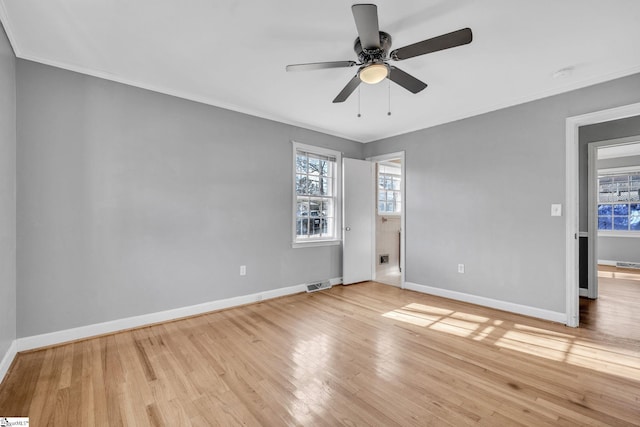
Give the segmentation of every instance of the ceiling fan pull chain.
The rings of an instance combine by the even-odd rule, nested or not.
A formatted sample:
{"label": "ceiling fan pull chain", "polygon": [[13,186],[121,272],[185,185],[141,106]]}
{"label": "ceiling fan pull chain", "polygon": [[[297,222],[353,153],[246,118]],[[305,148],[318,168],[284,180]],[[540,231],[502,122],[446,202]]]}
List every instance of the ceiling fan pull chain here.
{"label": "ceiling fan pull chain", "polygon": [[390,92],[391,90],[390,79],[386,79],[388,80],[388,111],[387,115],[390,116],[391,114],[391,96]]}
{"label": "ceiling fan pull chain", "polygon": [[360,92],[360,86],[358,86],[358,110],[357,117],[360,118],[361,116],[361,104],[360,99],[361,101]]}

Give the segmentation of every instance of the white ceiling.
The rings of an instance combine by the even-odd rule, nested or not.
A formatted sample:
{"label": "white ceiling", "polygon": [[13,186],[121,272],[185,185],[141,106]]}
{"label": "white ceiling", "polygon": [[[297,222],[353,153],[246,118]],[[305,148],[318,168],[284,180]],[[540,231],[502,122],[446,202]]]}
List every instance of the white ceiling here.
{"label": "white ceiling", "polygon": [[[640,0],[437,0],[377,1],[380,29],[393,35],[393,49],[465,27],[473,29],[474,39],[471,44],[395,63],[394,64],[430,85],[416,96],[391,83],[391,116],[387,116],[389,84],[361,85],[361,118],[357,118],[358,106],[357,90],[343,105],[330,102],[357,71],[353,68],[285,73],[286,64],[357,59],[352,48],[357,33],[350,8],[353,1],[249,0],[0,0],[0,17],[18,57],[186,98],[363,142],[367,142],[424,128],[634,73],[640,72]],[[567,68],[573,70],[554,79],[556,71]]]}

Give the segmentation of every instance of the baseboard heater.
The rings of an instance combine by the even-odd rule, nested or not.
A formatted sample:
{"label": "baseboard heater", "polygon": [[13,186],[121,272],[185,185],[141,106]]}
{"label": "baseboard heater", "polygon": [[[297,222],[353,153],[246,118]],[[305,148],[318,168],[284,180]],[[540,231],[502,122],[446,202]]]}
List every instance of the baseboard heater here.
{"label": "baseboard heater", "polygon": [[325,281],[315,282],[307,284],[306,285],[306,290],[308,293],[328,289],[332,287],[331,282],[327,280]]}
{"label": "baseboard heater", "polygon": [[616,267],[622,268],[639,269],[640,269],[640,263],[632,262],[616,262]]}

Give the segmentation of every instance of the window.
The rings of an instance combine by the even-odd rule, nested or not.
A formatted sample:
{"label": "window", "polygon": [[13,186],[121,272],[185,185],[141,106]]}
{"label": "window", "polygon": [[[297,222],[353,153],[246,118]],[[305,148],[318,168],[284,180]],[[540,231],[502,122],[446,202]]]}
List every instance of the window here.
{"label": "window", "polygon": [[340,153],[336,151],[294,143],[294,244],[317,243],[338,242],[338,208],[339,170],[338,166],[341,160]]}
{"label": "window", "polygon": [[620,232],[640,231],[640,170],[635,172],[601,175],[598,178],[598,231],[618,231]]}
{"label": "window", "polygon": [[377,188],[378,198],[378,210],[378,215],[401,214],[401,169],[400,165],[387,163],[378,163],[378,184]]}

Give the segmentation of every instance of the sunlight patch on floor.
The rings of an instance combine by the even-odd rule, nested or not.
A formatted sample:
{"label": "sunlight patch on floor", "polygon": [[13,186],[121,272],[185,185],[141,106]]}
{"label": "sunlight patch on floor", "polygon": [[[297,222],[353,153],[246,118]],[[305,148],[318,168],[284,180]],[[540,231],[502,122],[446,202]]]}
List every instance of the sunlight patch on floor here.
{"label": "sunlight patch on floor", "polygon": [[501,348],[589,369],[634,380],[640,380],[640,367],[637,363],[640,351],[636,352],[599,345],[595,343],[580,339],[573,335],[520,324],[513,324],[505,321],[418,303],[412,303],[382,314],[383,317],[396,320],[432,330],[476,341],[493,340],[493,345]]}

